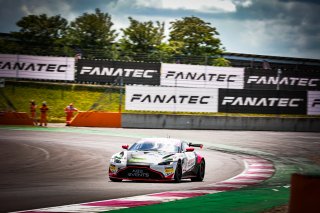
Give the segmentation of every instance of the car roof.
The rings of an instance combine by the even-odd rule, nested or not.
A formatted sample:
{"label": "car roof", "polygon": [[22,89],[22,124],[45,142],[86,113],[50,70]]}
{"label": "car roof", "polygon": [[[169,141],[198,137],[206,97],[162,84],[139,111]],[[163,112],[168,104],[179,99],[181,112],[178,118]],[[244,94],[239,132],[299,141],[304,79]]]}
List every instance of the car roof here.
{"label": "car roof", "polygon": [[137,142],[142,142],[146,141],[149,142],[164,143],[172,143],[177,144],[177,143],[179,144],[183,142],[183,141],[179,139],[169,138],[143,138],[141,139]]}

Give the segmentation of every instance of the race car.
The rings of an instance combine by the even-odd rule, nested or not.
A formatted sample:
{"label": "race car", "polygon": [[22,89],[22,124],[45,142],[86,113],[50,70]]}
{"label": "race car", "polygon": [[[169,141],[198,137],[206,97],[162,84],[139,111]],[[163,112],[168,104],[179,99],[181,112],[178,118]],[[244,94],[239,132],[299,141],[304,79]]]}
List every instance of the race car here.
{"label": "race car", "polygon": [[205,159],[194,151],[194,147],[198,147],[202,148],[203,144],[196,144],[188,143],[185,141],[177,139],[165,138],[145,138],[138,141],[129,147],[129,145],[122,145],[123,151],[120,152],[113,155],[110,160],[109,171],[109,179],[115,182],[119,182],[123,180],[152,181],[168,181],[181,182],[181,179],[191,179],[191,181],[203,181],[205,173]]}

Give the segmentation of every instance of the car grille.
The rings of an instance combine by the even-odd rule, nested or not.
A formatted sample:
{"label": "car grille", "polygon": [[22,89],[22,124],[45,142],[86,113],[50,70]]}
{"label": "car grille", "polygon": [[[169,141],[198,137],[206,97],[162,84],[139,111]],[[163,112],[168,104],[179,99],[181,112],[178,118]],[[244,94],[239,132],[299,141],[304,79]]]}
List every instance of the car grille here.
{"label": "car grille", "polygon": [[117,174],[117,175],[119,178],[138,179],[163,179],[164,177],[162,173],[153,170],[147,167],[135,166],[130,166],[122,170],[120,170]]}

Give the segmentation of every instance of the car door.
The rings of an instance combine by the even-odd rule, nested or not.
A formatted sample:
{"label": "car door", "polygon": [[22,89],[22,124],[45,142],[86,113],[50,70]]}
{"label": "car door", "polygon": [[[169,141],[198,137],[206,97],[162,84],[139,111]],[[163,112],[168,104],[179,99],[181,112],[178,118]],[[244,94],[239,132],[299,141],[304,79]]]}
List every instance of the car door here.
{"label": "car door", "polygon": [[188,152],[186,151],[189,146],[188,143],[184,142],[182,142],[183,161],[182,169],[184,173],[185,172],[188,171],[194,167],[196,158],[195,154],[192,150],[192,152]]}

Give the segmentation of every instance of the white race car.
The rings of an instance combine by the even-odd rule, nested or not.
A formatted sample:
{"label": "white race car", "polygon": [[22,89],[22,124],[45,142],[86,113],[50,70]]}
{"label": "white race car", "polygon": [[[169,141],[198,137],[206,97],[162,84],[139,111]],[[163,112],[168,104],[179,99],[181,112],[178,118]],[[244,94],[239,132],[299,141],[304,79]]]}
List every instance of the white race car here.
{"label": "white race car", "polygon": [[205,173],[205,158],[195,152],[193,147],[198,147],[202,148],[203,144],[192,144],[181,140],[168,138],[146,138],[140,140],[129,147],[129,145],[123,145],[122,147],[124,150],[113,155],[110,160],[109,175],[110,180],[117,182],[125,180],[164,181],[172,181],[179,182],[183,179],[190,179],[193,181],[203,181]]}

